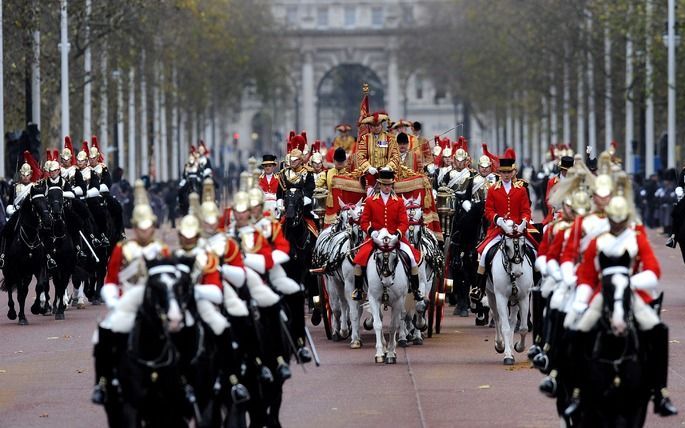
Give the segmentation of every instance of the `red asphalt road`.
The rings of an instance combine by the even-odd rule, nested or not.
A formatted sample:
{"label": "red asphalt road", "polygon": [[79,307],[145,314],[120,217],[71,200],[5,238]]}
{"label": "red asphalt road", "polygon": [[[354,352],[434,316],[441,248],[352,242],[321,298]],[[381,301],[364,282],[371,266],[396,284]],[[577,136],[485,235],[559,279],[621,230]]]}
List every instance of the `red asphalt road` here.
{"label": "red asphalt road", "polygon": [[[473,318],[456,318],[448,309],[441,334],[425,341],[424,345],[398,350],[398,364],[393,366],[373,364],[375,337],[364,331],[362,350],[351,350],[346,342],[333,343],[326,340],[322,326],[311,328],[322,359],[321,367],[307,366],[307,374],[295,366],[293,379],[286,383],[282,420],[284,427],[303,425],[329,428],[357,426],[393,427],[559,427],[553,402],[536,391],[541,375],[530,367],[524,354],[517,354],[517,364],[512,367],[502,366],[502,356],[494,351],[494,329],[473,326]],[[2,292],[0,303],[0,428],[9,427],[98,427],[106,425],[104,410],[89,401],[93,377],[91,338],[97,319],[104,315],[104,308],[90,306],[83,310],[68,310],[65,321],[28,314],[30,326],[21,326],[5,318],[8,297]],[[685,269],[678,250],[672,250],[663,246],[664,239],[652,233],[652,241],[662,266],[662,286],[666,293],[663,317],[671,330],[669,390],[682,415],[664,419],[649,414],[646,427],[685,426],[685,356],[682,351],[685,344]]]}

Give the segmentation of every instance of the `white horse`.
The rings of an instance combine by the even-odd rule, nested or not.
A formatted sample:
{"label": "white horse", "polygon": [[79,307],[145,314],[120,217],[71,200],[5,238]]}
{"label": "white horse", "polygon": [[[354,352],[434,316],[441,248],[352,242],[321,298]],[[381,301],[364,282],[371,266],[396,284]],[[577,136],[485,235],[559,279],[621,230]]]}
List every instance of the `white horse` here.
{"label": "white horse", "polygon": [[[368,288],[368,296],[370,311],[373,318],[373,325],[376,336],[376,346],[375,363],[396,364],[396,357],[397,335],[400,327],[402,311],[405,304],[405,300],[408,290],[408,277],[400,259],[399,237],[390,234],[384,227],[373,240],[375,248],[369,260],[366,273]],[[386,343],[382,328],[382,306],[391,308],[389,339]]]}
{"label": "white horse", "polygon": [[513,345],[514,349],[518,352],[522,352],[525,348],[525,340],[528,329],[529,299],[530,292],[533,285],[533,274],[532,263],[526,256],[524,246],[526,244],[524,235],[518,235],[510,236],[504,235],[498,245],[498,249],[492,261],[492,265],[486,288],[487,296],[496,327],[495,350],[499,353],[504,353],[503,364],[508,365],[513,365],[515,361],[512,352],[512,346],[517,318],[521,320],[519,330],[520,340]]}
{"label": "white horse", "polygon": [[[403,197],[410,225],[405,235],[408,241],[422,253],[423,257],[419,266],[419,289],[422,295],[427,296],[433,292],[433,284],[436,272],[444,268],[444,256],[433,233],[423,225],[423,212],[421,202],[421,196],[407,199]],[[427,328],[426,313],[426,301],[416,302],[413,298],[405,299],[405,309],[402,315],[402,321],[398,343],[403,348],[410,341],[417,346],[423,344],[423,337],[421,333]]]}
{"label": "white horse", "polygon": [[354,266],[351,261],[354,255],[355,248],[363,241],[363,233],[359,225],[363,206],[363,198],[355,204],[346,204],[340,200],[341,211],[337,222],[324,230],[317,240],[314,253],[314,265],[324,267],[324,280],[331,312],[332,340],[337,341],[350,336],[350,324],[352,332],[351,348],[361,348],[361,342],[359,334],[361,303],[351,299],[351,293],[354,288]]}

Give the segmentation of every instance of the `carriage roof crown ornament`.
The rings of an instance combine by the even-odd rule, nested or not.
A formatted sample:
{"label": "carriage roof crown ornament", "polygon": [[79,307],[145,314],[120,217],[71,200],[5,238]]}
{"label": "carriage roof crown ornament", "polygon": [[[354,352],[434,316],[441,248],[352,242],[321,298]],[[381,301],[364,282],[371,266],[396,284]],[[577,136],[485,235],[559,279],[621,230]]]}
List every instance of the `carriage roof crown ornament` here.
{"label": "carriage roof crown ornament", "polygon": [[144,230],[148,229],[154,225],[157,219],[150,205],[146,189],[142,180],[139,179],[135,181],[134,188],[134,207],[131,220],[133,227]]}

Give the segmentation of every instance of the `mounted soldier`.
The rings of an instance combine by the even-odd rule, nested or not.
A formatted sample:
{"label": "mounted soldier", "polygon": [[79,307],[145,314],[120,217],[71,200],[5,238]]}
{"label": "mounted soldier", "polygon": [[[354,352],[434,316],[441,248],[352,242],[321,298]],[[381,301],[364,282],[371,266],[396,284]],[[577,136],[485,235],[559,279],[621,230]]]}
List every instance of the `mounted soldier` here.
{"label": "mounted soldier", "polygon": [[[172,255],[167,246],[163,243],[154,239],[156,219],[149,202],[142,180],[136,180],[134,187],[134,207],[131,220],[134,234],[133,239],[117,243],[110,257],[105,283],[101,290],[101,295],[110,312],[100,324],[94,349],[96,384],[91,399],[96,404],[104,404],[106,399],[105,394],[106,387],[113,379],[111,370],[121,353],[125,351],[125,337],[133,327],[138,309],[143,301],[147,275],[146,260],[153,260]],[[171,326],[180,325],[182,315],[175,300],[176,308],[169,312]]]}
{"label": "mounted soldier", "polygon": [[211,177],[213,173],[211,161],[209,157],[210,153],[203,140],[200,140],[198,148],[198,156],[197,160],[199,171],[202,175],[203,178]]}
{"label": "mounted soldier", "polygon": [[18,217],[13,214],[18,210],[25,199],[30,193],[32,186],[42,178],[43,174],[40,167],[29,151],[23,151],[24,162],[19,170],[19,181],[10,187],[9,196],[10,203],[6,209],[6,213],[8,220],[0,233],[0,268],[4,268],[5,262],[5,253],[7,244],[11,242],[14,236],[15,230],[17,227]]}
{"label": "mounted soldier", "polygon": [[409,223],[404,202],[393,192],[393,185],[395,181],[395,173],[388,169],[382,169],[379,173],[378,182],[380,186],[379,192],[367,197],[361,219],[361,226],[369,238],[363,243],[354,259],[355,269],[355,289],[352,294],[353,300],[360,301],[363,297],[363,284],[365,276],[364,272],[374,248],[373,237],[377,236],[381,229],[387,229],[388,233],[398,235],[401,250],[409,260],[410,276],[410,289],[413,293],[416,301],[422,301],[423,297],[419,290],[419,277],[418,265],[421,260],[421,253],[409,244],[405,236]]}
{"label": "mounted soldier", "polygon": [[[533,248],[538,247],[528,233],[527,228],[531,221],[531,208],[526,186],[523,180],[516,179],[515,153],[509,148],[504,157],[500,159],[499,170],[500,180],[488,190],[485,205],[485,219],[490,222],[486,237],[479,245],[477,249],[479,256],[479,263],[475,282],[472,286],[469,295],[473,306],[477,311],[485,290],[486,268],[487,256],[490,249],[501,241],[503,234],[511,235],[515,233],[526,235],[528,245]],[[478,315],[487,318],[487,313]],[[484,324],[477,319],[476,322],[480,325]]]}
{"label": "mounted soldier", "polygon": [[96,136],[93,135],[90,149],[89,150],[89,165],[91,169],[91,174],[95,174],[97,176],[99,183],[99,190],[101,194],[109,194],[109,190],[112,185],[112,178],[107,166],[103,161],[103,157],[99,149],[98,141]]}
{"label": "mounted soldier", "polygon": [[288,142],[291,149],[287,156],[290,165],[280,171],[277,176],[279,184],[277,191],[277,198],[280,203],[285,197],[285,193],[293,189],[300,189],[304,196],[304,213],[307,218],[309,224],[317,231],[317,227],[313,220],[311,211],[313,199],[313,193],[315,188],[314,175],[312,169],[305,165],[304,155],[302,150],[306,145],[306,139],[301,135],[296,135]]}

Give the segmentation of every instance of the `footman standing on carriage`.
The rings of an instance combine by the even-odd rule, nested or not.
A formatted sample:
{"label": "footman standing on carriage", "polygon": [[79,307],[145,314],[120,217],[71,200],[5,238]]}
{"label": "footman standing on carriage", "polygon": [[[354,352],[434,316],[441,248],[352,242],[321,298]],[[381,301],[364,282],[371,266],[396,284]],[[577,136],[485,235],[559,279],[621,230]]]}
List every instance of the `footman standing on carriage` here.
{"label": "footman standing on carriage", "polygon": [[275,155],[271,154],[264,155],[261,164],[263,171],[259,177],[258,184],[264,194],[265,208],[272,209],[276,202],[279,183],[277,175],[274,172],[277,164]]}
{"label": "footman standing on carriage", "polygon": [[389,169],[393,171],[399,171],[400,167],[400,160],[399,149],[395,137],[383,129],[383,124],[389,121],[388,115],[381,112],[377,112],[362,119],[360,125],[370,125],[370,132],[362,136],[357,145],[357,167],[353,174],[361,179],[367,190],[367,195],[372,195],[374,192],[374,188],[380,169]]}
{"label": "footman standing on carriage", "polygon": [[[370,238],[377,236],[380,230],[385,228],[391,234],[396,234],[400,239],[400,248],[407,256],[411,264],[410,288],[416,301],[420,301],[424,299],[419,290],[418,263],[421,259],[421,253],[408,242],[405,237],[409,224],[404,203],[393,191],[393,184],[395,180],[395,173],[388,169],[381,169],[377,180],[380,186],[379,192],[367,197],[361,219],[361,226]],[[353,300],[359,301],[363,299],[363,284],[365,276],[364,272],[374,248],[373,240],[369,238],[363,243],[354,259],[355,269],[355,289],[352,294]]]}
{"label": "footman standing on carriage", "polygon": [[[110,258],[104,285],[101,290],[101,296],[110,311],[99,326],[94,348],[96,383],[91,400],[97,404],[104,404],[107,399],[106,391],[111,391],[112,382],[117,376],[112,370],[115,363],[126,348],[127,336],[133,327],[138,309],[143,301],[147,274],[146,261],[170,256],[171,252],[166,245],[154,239],[156,219],[149,202],[142,180],[137,180],[134,186],[134,207],[131,221],[134,233],[133,239],[117,243]],[[180,323],[181,319],[180,311],[176,305],[176,311],[169,311],[170,323]]]}
{"label": "footman standing on carriage", "polygon": [[[580,389],[582,379],[587,377],[587,373],[579,372],[585,362],[585,349],[593,336],[591,332],[604,313],[612,310],[610,323],[613,334],[624,335],[631,327],[629,314],[624,314],[622,309],[631,305],[622,301],[632,295],[632,317],[638,329],[639,349],[650,393],[653,397],[654,412],[662,416],[677,415],[677,409],[669,398],[667,389],[668,359],[668,328],[660,319],[656,310],[651,306],[660,275],[660,267],[643,228],[635,223],[635,210],[631,201],[633,193],[628,193],[624,197],[620,188],[606,207],[609,229],[591,240],[583,254],[577,273],[578,287],[565,323],[574,331],[569,354],[573,361],[569,378],[575,386],[571,403],[564,413],[569,417],[580,410],[583,393]],[[606,305],[607,294],[600,291],[606,287],[615,290],[611,295],[615,300],[613,305]],[[628,183],[628,177],[624,175],[622,181]],[[592,347],[596,348],[602,344],[595,343]],[[631,289],[624,294],[626,287]],[[630,189],[625,184],[623,189]]]}
{"label": "footman standing on carriage", "polygon": [[527,190],[523,180],[516,179],[515,153],[509,148],[505,157],[500,159],[499,170],[500,180],[488,190],[485,205],[485,219],[490,222],[486,237],[478,246],[479,262],[476,278],[476,282],[472,286],[469,293],[473,308],[479,313],[476,321],[477,325],[487,325],[488,314],[482,310],[481,301],[484,295],[486,282],[486,266],[488,251],[502,239],[502,234],[512,235],[517,234],[526,235],[528,244],[533,248],[538,247],[528,232],[527,227],[531,220],[531,209]]}

